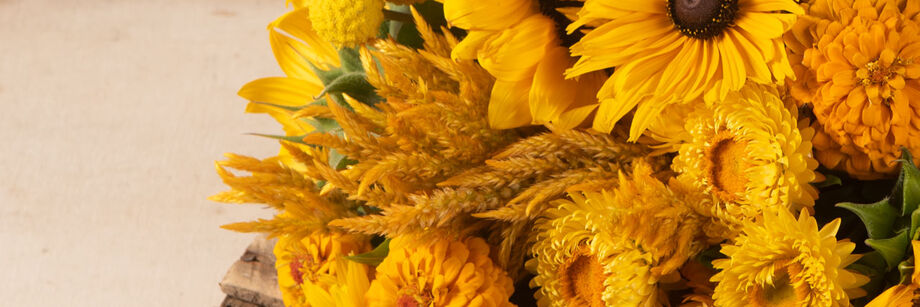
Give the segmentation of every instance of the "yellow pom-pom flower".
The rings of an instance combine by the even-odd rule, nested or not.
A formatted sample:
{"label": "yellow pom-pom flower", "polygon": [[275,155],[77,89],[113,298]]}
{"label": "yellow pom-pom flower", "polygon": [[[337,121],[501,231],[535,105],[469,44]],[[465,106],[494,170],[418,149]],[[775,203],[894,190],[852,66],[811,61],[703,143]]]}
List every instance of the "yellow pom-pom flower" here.
{"label": "yellow pom-pom flower", "polygon": [[370,245],[367,238],[360,235],[317,232],[303,237],[291,235],[284,235],[280,237],[274,248],[274,252],[276,259],[275,265],[278,276],[278,281],[285,306],[311,306],[304,293],[305,285],[317,286],[326,291],[330,285],[320,281],[320,276],[338,274],[336,260],[344,256],[363,253],[370,250]]}
{"label": "yellow pom-pom flower", "polygon": [[742,234],[735,239],[733,244],[723,244],[721,252],[729,258],[713,260],[713,266],[721,271],[711,279],[717,283],[713,296],[716,306],[849,306],[849,299],[863,295],[863,291],[859,287],[869,281],[867,277],[844,268],[860,257],[851,253],[856,245],[846,240],[837,242],[835,235],[840,225],[839,218],[819,229],[814,218],[802,211],[798,220],[786,210],[776,210],[764,213],[762,223],[746,222]]}
{"label": "yellow pom-pom flower", "polygon": [[631,110],[637,108],[631,124],[630,139],[635,141],[667,105],[693,102],[700,97],[706,97],[708,101],[723,100],[729,92],[738,90],[748,81],[764,84],[781,83],[792,72],[783,46],[782,35],[803,11],[793,0],[594,0],[587,0],[578,15],[578,19],[568,27],[568,32],[576,31],[583,25],[594,26],[580,41],[571,47],[572,54],[581,58],[566,74],[572,77],[599,70],[615,67],[614,72],[597,94],[600,104],[594,124],[596,130],[609,132],[619,120]]}
{"label": "yellow pom-pom flower", "polygon": [[461,241],[446,239],[439,239],[432,242],[409,237],[395,237],[389,244],[389,254],[377,267],[375,277],[366,296],[368,306],[435,306],[514,306],[508,301],[514,289],[512,281],[502,269],[495,265],[489,257],[489,245],[481,238],[472,237]]}
{"label": "yellow pom-pom flower", "polygon": [[703,195],[681,186],[679,181],[672,181],[673,185],[668,186],[652,176],[651,167],[639,161],[631,177],[621,174],[616,188],[611,191],[570,193],[571,201],[563,200],[557,202],[557,207],[548,210],[535,226],[536,235],[532,253],[535,257],[527,263],[536,274],[530,285],[540,287],[537,295],[539,306],[642,306],[659,305],[669,299],[660,285],[676,282],[680,277],[677,270],[693,255],[705,247],[708,239],[705,234],[712,225],[706,217],[697,214],[698,210],[710,206]]}
{"label": "yellow pom-pom flower", "polygon": [[[920,151],[920,109],[915,102],[920,100],[920,7],[920,3],[912,1],[878,0],[816,0],[810,5],[809,12],[814,18],[803,19],[797,26],[797,35],[789,39],[791,46],[802,45],[812,47],[804,51],[803,64],[808,70],[801,70],[798,83],[807,83],[792,88],[796,98],[812,103],[817,122],[818,133],[814,141],[818,160],[828,168],[844,170],[853,176],[862,179],[872,179],[896,174],[902,145],[914,153]],[[812,92],[800,90],[803,88],[815,88]]]}
{"label": "yellow pom-pom flower", "polygon": [[[781,100],[777,91],[773,87],[755,84],[749,84],[739,91],[727,94],[725,99],[708,106],[699,100],[693,110],[680,116],[683,127],[683,136],[671,136],[662,140],[679,146],[679,155],[673,160],[672,169],[678,173],[678,179],[688,183],[715,196],[722,204],[716,209],[722,212],[718,215],[734,220],[754,218],[766,208],[780,207],[796,211],[802,208],[811,208],[818,195],[817,190],[809,184],[816,179],[817,161],[811,157],[811,140],[814,133],[807,120],[798,120],[796,107]],[[676,128],[666,127],[652,127],[653,136],[670,132]]]}
{"label": "yellow pom-pom flower", "polygon": [[309,16],[317,33],[330,42],[341,47],[353,47],[364,43],[376,37],[379,32],[379,28],[384,19],[383,11],[384,5],[384,0],[311,0]]}

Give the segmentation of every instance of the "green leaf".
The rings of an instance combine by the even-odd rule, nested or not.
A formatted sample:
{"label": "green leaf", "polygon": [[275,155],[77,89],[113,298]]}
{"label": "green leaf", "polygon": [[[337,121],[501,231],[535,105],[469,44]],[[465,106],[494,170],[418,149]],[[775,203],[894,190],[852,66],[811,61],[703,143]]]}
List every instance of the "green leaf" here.
{"label": "green leaf", "polygon": [[861,219],[867,230],[870,238],[875,239],[885,238],[891,235],[894,224],[898,214],[895,208],[889,204],[889,199],[887,198],[878,202],[870,204],[857,204],[848,202],[838,203],[836,207],[844,208],[856,214]]}
{"label": "green leaf", "polygon": [[248,135],[251,135],[263,137],[275,139],[282,140],[290,142],[302,144],[307,144],[303,142],[304,135],[298,136],[290,136],[274,135],[268,134],[252,133],[248,133]]}
{"label": "green leaf", "polygon": [[328,70],[323,70],[314,65],[308,61],[311,68],[323,84],[329,84],[333,80],[334,80],[343,74],[345,72],[340,68],[335,68]]}
{"label": "green leaf", "polygon": [[354,262],[376,266],[380,264],[384,260],[388,254],[389,250],[388,246],[390,241],[389,239],[384,241],[371,251],[366,253],[350,256],[343,257]]}
{"label": "green leaf", "polygon": [[821,182],[816,183],[812,184],[817,188],[822,188],[837,185],[842,185],[842,181],[839,177],[832,175],[827,174],[829,175],[825,175],[825,180]]}
{"label": "green leaf", "polygon": [[367,80],[366,74],[362,72],[351,72],[342,75],[328,84],[318,96],[322,96],[328,93],[346,93],[356,99],[369,96],[376,96],[375,89]]}
{"label": "green leaf", "polygon": [[357,49],[351,48],[343,48],[338,51],[340,58],[341,64],[341,68],[346,72],[364,72],[362,64],[359,53]]}
{"label": "green leaf", "polygon": [[900,197],[902,202],[902,209],[901,214],[904,215],[915,211],[920,203],[920,172],[914,163],[911,154],[907,149],[902,147],[901,171],[899,175],[898,184],[896,190]]}
{"label": "green leaf", "polygon": [[305,118],[304,120],[316,129],[314,133],[319,133],[336,132],[342,130],[338,123],[334,119],[324,118]]}
{"label": "green leaf", "polygon": [[867,239],[865,243],[880,253],[884,258],[889,270],[893,269],[896,266],[902,261],[906,252],[909,242],[909,237],[906,230],[899,231],[894,237],[883,239]]}

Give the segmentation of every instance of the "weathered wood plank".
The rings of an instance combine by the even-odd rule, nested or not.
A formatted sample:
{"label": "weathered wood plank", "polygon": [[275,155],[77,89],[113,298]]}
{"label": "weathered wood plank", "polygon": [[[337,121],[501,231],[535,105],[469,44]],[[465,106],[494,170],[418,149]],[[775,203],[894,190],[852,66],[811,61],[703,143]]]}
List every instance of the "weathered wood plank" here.
{"label": "weathered wood plank", "polygon": [[272,251],[276,240],[267,240],[263,237],[258,237],[246,250],[239,260],[233,264],[224,278],[220,283],[221,290],[229,296],[224,302],[230,301],[233,305],[228,306],[250,307],[250,305],[238,305],[242,303],[248,303],[252,306],[275,307],[283,307],[280,291],[278,287],[277,277],[274,265],[275,259]]}

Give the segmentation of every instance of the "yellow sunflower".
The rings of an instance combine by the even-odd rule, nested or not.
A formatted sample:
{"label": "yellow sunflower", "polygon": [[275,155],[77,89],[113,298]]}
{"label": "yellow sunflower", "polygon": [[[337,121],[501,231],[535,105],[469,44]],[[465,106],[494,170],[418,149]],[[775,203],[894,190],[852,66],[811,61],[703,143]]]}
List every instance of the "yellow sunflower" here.
{"label": "yellow sunflower", "polygon": [[[814,171],[819,164],[811,155],[811,140],[814,133],[807,120],[798,120],[796,107],[781,100],[775,87],[756,84],[749,84],[739,91],[728,93],[724,99],[709,106],[701,101],[695,104],[696,108],[681,118],[685,136],[662,140],[679,144],[679,152],[672,165],[672,169],[679,174],[678,179],[715,196],[722,204],[716,208],[731,219],[749,219],[755,217],[766,208],[779,207],[797,211],[802,208],[811,209],[818,194],[816,189],[810,185],[818,176]],[[652,127],[652,132],[662,128]]]}
{"label": "yellow sunflower", "polygon": [[319,277],[325,275],[342,276],[347,278],[347,274],[339,274],[336,260],[344,256],[363,253],[370,250],[370,245],[367,238],[360,235],[318,232],[302,237],[291,235],[281,235],[274,248],[274,252],[276,259],[275,265],[283,300],[286,306],[310,306],[304,292],[304,285],[319,286],[324,290],[329,290],[329,284],[322,282]]}
{"label": "yellow sunflower", "polygon": [[575,62],[569,55],[564,41],[568,36],[562,30],[569,20],[559,10],[561,5],[568,5],[573,1],[554,1],[514,0],[497,3],[475,0],[443,0],[446,19],[451,25],[468,30],[468,34],[453,50],[452,57],[462,59],[478,59],[480,64],[496,79],[491,94],[488,115],[490,126],[499,129],[513,128],[527,125],[552,123],[556,127],[564,129],[576,127],[597,108],[597,100],[593,95],[601,86],[604,76],[603,72],[588,74],[576,80],[566,80],[563,72]]}
{"label": "yellow sunflower", "polygon": [[[920,3],[913,1],[877,0],[819,0],[812,3],[808,10],[816,15],[796,25],[797,35],[789,40],[790,44],[810,46],[803,54],[803,66],[808,69],[800,72],[804,85],[794,86],[792,92],[799,99],[812,104],[816,119],[817,136],[814,141],[818,160],[829,168],[844,170],[856,178],[871,179],[894,175],[897,171],[896,159],[900,158],[900,147],[906,147],[913,152],[920,151],[920,109],[915,102],[920,100]],[[805,92],[801,88],[815,88]]]}
{"label": "yellow sunflower", "polygon": [[503,270],[493,263],[489,256],[489,245],[480,238],[473,237],[460,241],[441,239],[430,242],[408,237],[395,237],[389,244],[389,255],[376,267],[376,276],[367,293],[366,298],[369,306],[514,306],[508,301],[514,289],[512,281]]}
{"label": "yellow sunflower", "polygon": [[600,104],[594,123],[594,129],[607,132],[628,112],[638,106],[632,122],[630,140],[636,140],[666,105],[690,102],[702,96],[708,101],[722,100],[732,91],[738,90],[748,81],[765,84],[782,83],[792,72],[783,46],[782,35],[804,11],[792,0],[675,0],[659,1],[637,0],[586,0],[577,20],[568,27],[569,32],[577,31],[583,25],[595,23],[600,25],[590,31],[577,43],[571,47],[572,54],[581,57],[566,75],[572,77],[612,67],[616,69],[597,94]]}
{"label": "yellow sunflower", "polygon": [[920,241],[911,241],[913,253],[914,267],[909,283],[896,285],[886,290],[865,306],[868,307],[908,306],[916,306],[917,302],[920,302],[920,268],[917,267],[916,259],[920,259]]}
{"label": "yellow sunflower", "polygon": [[[237,94],[251,102],[246,107],[246,112],[268,114],[281,124],[287,136],[301,136],[313,131],[313,127],[306,121],[296,118],[292,108],[298,108],[314,101],[314,97],[321,93],[324,86],[313,70],[314,66],[325,70],[340,66],[340,58],[335,48],[316,33],[309,17],[309,8],[302,1],[293,1],[295,9],[279,17],[268,26],[270,43],[274,55],[280,67],[286,76],[261,78],[245,84]],[[297,167],[297,163],[283,147],[279,156],[285,164]]]}
{"label": "yellow sunflower", "polygon": [[707,238],[704,234],[706,219],[696,213],[695,207],[707,207],[703,197],[679,186],[668,186],[652,176],[651,167],[639,161],[631,177],[621,174],[616,188],[611,191],[570,193],[571,201],[559,200],[555,208],[549,209],[535,225],[535,242],[531,252],[535,257],[528,262],[529,269],[537,274],[531,282],[532,287],[540,287],[537,295],[539,306],[640,306],[659,305],[669,298],[660,285],[681,281],[678,269],[693,255],[705,247]]}
{"label": "yellow sunflower", "polygon": [[735,239],[733,244],[723,244],[721,252],[729,258],[713,260],[713,266],[720,271],[711,279],[717,282],[713,297],[717,306],[849,306],[849,298],[865,295],[860,286],[868,281],[867,277],[845,269],[847,265],[857,260],[860,256],[851,254],[856,245],[846,240],[837,242],[835,235],[840,225],[839,218],[819,229],[814,218],[802,210],[798,220],[786,210],[777,210],[764,213],[762,223],[745,222],[742,234]]}

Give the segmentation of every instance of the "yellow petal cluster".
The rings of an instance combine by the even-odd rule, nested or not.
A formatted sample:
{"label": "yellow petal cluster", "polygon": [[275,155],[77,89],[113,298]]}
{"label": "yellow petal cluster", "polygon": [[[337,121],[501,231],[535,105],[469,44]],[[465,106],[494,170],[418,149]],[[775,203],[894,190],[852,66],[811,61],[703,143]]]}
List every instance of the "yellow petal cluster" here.
{"label": "yellow petal cluster", "polygon": [[811,17],[796,24],[794,35],[789,37],[790,45],[811,47],[801,51],[803,69],[798,71],[800,82],[795,82],[790,92],[798,99],[812,105],[817,121],[815,125],[817,132],[814,142],[818,160],[829,168],[844,170],[856,178],[872,179],[896,174],[897,169],[895,160],[900,157],[900,147],[906,147],[913,152],[920,151],[920,124],[914,119],[920,112],[913,102],[920,99],[920,33],[920,3],[914,1],[874,0],[819,0],[808,6]]}
{"label": "yellow petal cluster", "polygon": [[540,12],[540,0],[514,0],[491,3],[477,0],[444,0],[444,9],[447,21],[454,26],[468,30],[468,36],[453,49],[452,57],[456,59],[476,59],[496,80],[491,93],[488,116],[490,125],[498,129],[514,128],[527,125],[552,123],[556,127],[565,129],[577,126],[597,107],[597,101],[593,96],[603,81],[603,73],[588,74],[576,80],[565,80],[563,72],[574,63],[558,34],[556,21]]}
{"label": "yellow petal cluster", "polygon": [[532,250],[534,257],[528,264],[537,275],[532,281],[531,286],[539,286],[538,298],[540,306],[644,306],[659,305],[668,299],[659,284],[675,283],[680,278],[677,271],[690,257],[704,248],[708,241],[706,230],[716,233],[722,231],[697,211],[709,206],[706,198],[675,181],[666,185],[654,177],[647,164],[637,163],[631,177],[621,173],[617,187],[599,192],[570,193],[571,201],[558,200],[556,208],[548,209],[543,219],[539,219],[535,227],[537,232]]}
{"label": "yellow petal cluster", "polygon": [[[576,64],[567,71],[567,76],[572,77],[612,67],[616,69],[597,94],[600,104],[593,128],[607,132],[631,110],[636,109],[631,125],[630,139],[635,141],[667,105],[690,103],[705,95],[707,102],[725,99],[729,92],[738,90],[748,81],[764,84],[782,83],[792,72],[782,40],[783,33],[789,29],[803,10],[793,0],[720,0],[698,1],[673,0],[663,1],[631,0],[610,1],[604,0],[587,0],[578,14],[578,19],[568,27],[569,32],[578,30],[580,26],[598,24],[571,48],[571,54],[580,57]],[[699,18],[711,15],[711,19]]]}
{"label": "yellow petal cluster", "polygon": [[711,279],[718,282],[713,296],[716,306],[849,306],[849,299],[865,294],[859,287],[867,282],[868,278],[844,268],[858,259],[860,255],[851,255],[855,245],[847,240],[838,241],[835,237],[841,222],[836,219],[819,230],[815,219],[803,211],[797,219],[786,210],[777,210],[764,213],[761,223],[746,222],[742,234],[730,244],[723,244],[721,252],[729,258],[713,260],[713,266],[721,271]]}
{"label": "yellow petal cluster", "polygon": [[[799,120],[796,107],[781,100],[778,91],[771,86],[750,83],[739,91],[728,93],[725,98],[708,106],[699,100],[689,112],[684,107],[665,114],[679,118],[652,128],[653,135],[668,135],[662,140],[680,149],[672,164],[672,169],[678,173],[678,179],[688,183],[716,197],[720,202],[717,214],[730,220],[751,219],[767,208],[787,208],[794,211],[804,208],[811,209],[819,193],[810,183],[816,180],[817,161],[811,156],[813,131],[806,119]],[[674,123],[683,124],[678,128],[673,127]],[[683,130],[677,134],[672,130]]]}
{"label": "yellow petal cluster", "polygon": [[[305,290],[311,287],[317,287],[326,292],[336,279],[329,281],[327,277],[319,278],[327,275],[347,277],[343,272],[337,272],[345,268],[358,273],[363,268],[337,265],[337,260],[344,256],[363,253],[370,250],[370,244],[366,237],[359,235],[349,234],[317,232],[306,236],[284,235],[280,237],[274,248],[276,270],[278,274],[278,281],[283,300],[286,306],[329,306],[311,304],[307,301],[312,298],[304,294]],[[366,265],[363,269],[366,278],[367,270]]]}
{"label": "yellow petal cluster", "polygon": [[408,306],[513,306],[508,300],[514,290],[512,281],[503,270],[496,266],[489,257],[489,246],[482,238],[472,237],[462,240],[455,240],[444,238],[433,241],[425,241],[410,237],[395,237],[389,244],[389,253],[382,263],[377,266],[375,279],[371,284],[366,296],[369,307]]}

